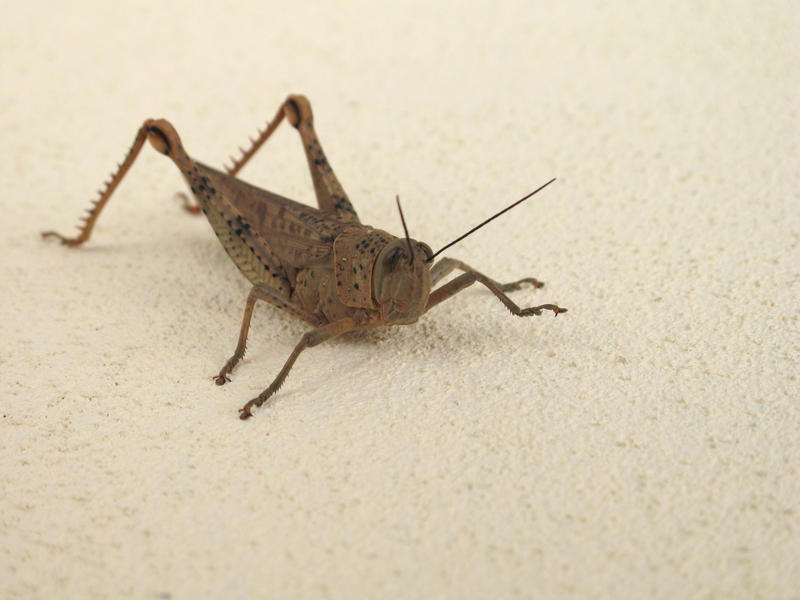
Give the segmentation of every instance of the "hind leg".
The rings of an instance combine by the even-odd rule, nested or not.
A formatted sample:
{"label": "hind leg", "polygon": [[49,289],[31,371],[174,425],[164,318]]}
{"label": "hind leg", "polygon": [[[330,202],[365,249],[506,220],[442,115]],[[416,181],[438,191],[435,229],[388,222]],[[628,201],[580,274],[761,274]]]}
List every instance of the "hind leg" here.
{"label": "hind leg", "polygon": [[78,226],[80,234],[72,238],[53,231],[42,232],[42,237],[54,237],[60,240],[62,244],[70,246],[77,246],[88,240],[99,215],[115,190],[136,159],[146,139],[160,152],[167,155],[177,164],[191,160],[183,149],[176,131],[168,121],[161,119],[147,119],[139,129],[132,145],[122,163],[117,164],[117,169],[98,191],[98,197],[87,211],[87,215],[81,218],[82,224]]}
{"label": "hind leg", "polygon": [[273,120],[264,131],[260,131],[256,139],[250,138],[250,147],[246,150],[240,148],[241,157],[237,159],[231,157],[232,166],[225,169],[229,175],[235,176],[274,132],[285,117],[299,132],[303,145],[315,191],[319,208],[324,211],[333,212],[346,219],[358,223],[358,216],[331,167],[319,141],[313,126],[313,116],[310,103],[303,95],[290,95],[279,108]]}

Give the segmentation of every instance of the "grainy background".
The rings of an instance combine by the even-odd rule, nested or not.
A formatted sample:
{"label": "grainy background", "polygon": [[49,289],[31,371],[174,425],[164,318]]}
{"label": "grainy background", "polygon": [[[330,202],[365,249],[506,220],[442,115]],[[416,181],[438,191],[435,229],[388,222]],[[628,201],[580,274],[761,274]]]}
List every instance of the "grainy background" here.
{"label": "grainy background", "polygon": [[[3,2],[0,30],[2,227],[0,483],[0,597],[655,598],[796,598],[800,583],[798,407],[799,72],[800,16],[793,2],[562,3],[323,3],[75,2],[64,5]],[[118,190],[86,247],[73,251],[38,239],[40,229],[70,229],[145,117],[168,117],[193,156],[218,165],[271,115],[290,91],[310,97],[322,143],[365,223],[400,232],[393,196],[400,193],[413,236],[437,247],[554,175],[558,184],[449,252],[502,281],[532,274],[548,282],[545,290],[516,292],[521,305],[553,301],[571,309],[560,318],[513,319],[486,290],[470,289],[408,327],[345,337],[304,353],[274,403],[243,424],[236,408],[269,384],[305,327],[266,305],[257,307],[248,357],[223,389],[209,379],[233,350],[248,287],[202,220],[184,215],[172,195],[184,186],[173,164],[148,148]],[[243,178],[297,199],[314,202],[305,163],[295,131],[285,128],[242,173]]]}

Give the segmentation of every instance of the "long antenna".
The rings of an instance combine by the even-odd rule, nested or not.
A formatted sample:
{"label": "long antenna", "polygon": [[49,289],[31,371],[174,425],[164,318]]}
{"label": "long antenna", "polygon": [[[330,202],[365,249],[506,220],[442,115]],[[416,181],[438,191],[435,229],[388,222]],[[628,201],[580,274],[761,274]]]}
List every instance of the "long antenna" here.
{"label": "long antenna", "polygon": [[400,203],[398,194],[396,197],[396,201],[404,231],[406,240],[407,240],[409,251],[409,264],[413,264],[414,255],[407,227],[405,222],[404,217]]}
{"label": "long antenna", "polygon": [[522,198],[471,229],[467,232],[446,245],[429,257],[425,262],[432,262],[435,257],[448,248],[454,245],[495,219],[524,201],[554,182],[557,178],[554,178]]}

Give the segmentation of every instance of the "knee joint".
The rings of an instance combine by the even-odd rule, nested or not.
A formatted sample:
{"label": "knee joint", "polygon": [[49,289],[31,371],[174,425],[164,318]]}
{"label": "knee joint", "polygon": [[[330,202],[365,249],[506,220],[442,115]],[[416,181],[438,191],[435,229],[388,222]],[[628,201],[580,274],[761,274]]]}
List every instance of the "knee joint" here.
{"label": "knee joint", "polygon": [[149,119],[144,123],[147,133],[147,138],[151,145],[159,152],[166,155],[173,155],[181,146],[180,138],[172,125],[167,121],[163,119]]}
{"label": "knee joint", "polygon": [[313,119],[310,103],[305,96],[299,95],[290,95],[284,104],[284,112],[289,123],[297,129],[301,123],[311,124]]}

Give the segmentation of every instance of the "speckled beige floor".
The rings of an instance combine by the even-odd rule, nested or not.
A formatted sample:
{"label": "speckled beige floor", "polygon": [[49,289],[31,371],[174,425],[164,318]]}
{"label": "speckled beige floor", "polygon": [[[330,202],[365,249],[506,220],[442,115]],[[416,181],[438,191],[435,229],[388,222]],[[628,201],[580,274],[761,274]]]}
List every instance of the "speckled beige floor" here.
{"label": "speckled beige floor", "polygon": [[[795,598],[799,588],[798,246],[798,11],[793,3],[672,3],[661,9],[589,2],[532,8],[529,3],[389,3],[315,7],[292,3],[208,4],[70,3],[25,2],[5,5],[0,27],[2,179],[0,344],[0,597],[544,598]],[[365,222],[400,233],[393,198],[399,192],[413,236],[439,246],[554,175],[560,180],[546,192],[448,252],[502,280],[535,274],[549,285],[514,294],[522,305],[552,301],[571,309],[564,316],[514,320],[486,290],[471,289],[429,313],[418,325],[338,339],[304,353],[274,403],[243,424],[236,408],[268,384],[305,328],[266,305],[257,307],[248,357],[223,389],[209,379],[233,350],[248,286],[222,251],[204,220],[183,214],[173,196],[183,183],[170,162],[148,148],[117,191],[88,245],[73,251],[38,239],[40,229],[70,230],[146,116],[171,119],[192,156],[217,165],[262,124],[290,91],[309,96],[325,150]],[[242,174],[243,178],[300,200],[314,201],[301,149],[292,129],[284,129]]]}

